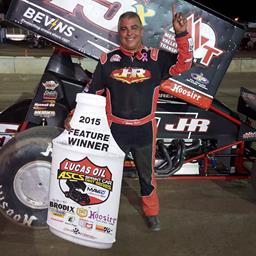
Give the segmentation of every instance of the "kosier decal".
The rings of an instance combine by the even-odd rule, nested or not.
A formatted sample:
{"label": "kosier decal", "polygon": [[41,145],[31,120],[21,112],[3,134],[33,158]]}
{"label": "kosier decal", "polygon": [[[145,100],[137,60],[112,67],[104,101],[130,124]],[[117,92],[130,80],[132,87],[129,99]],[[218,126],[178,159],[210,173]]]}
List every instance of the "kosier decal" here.
{"label": "kosier decal", "polygon": [[194,58],[196,59],[200,59],[200,64],[207,66],[211,63],[212,59],[219,56],[224,52],[220,49],[216,47],[216,42],[217,42],[215,33],[211,26],[210,25],[203,22],[201,17],[195,21],[194,17],[194,13],[187,18],[188,24],[188,31],[191,35],[193,39],[194,43]]}
{"label": "kosier decal", "polygon": [[67,198],[69,198],[77,203],[82,206],[89,205],[101,204],[107,200],[113,187],[112,175],[108,167],[97,166],[86,157],[86,158],[80,161],[73,161],[68,159],[64,159],[61,163],[58,171],[57,178],[59,181],[59,185],[61,190]]}
{"label": "kosier decal", "polygon": [[141,68],[122,68],[124,69],[114,70],[111,74],[111,76],[112,78],[129,84],[143,82],[143,81],[151,78],[151,73],[149,70],[145,70]]}
{"label": "kosier decal", "polygon": [[173,81],[169,79],[170,80],[165,80],[161,85],[160,89],[165,92],[182,99],[186,101],[187,102],[194,104],[204,109],[207,109],[210,105],[212,101],[212,97],[209,96],[184,84],[179,83],[177,82],[173,82]]}

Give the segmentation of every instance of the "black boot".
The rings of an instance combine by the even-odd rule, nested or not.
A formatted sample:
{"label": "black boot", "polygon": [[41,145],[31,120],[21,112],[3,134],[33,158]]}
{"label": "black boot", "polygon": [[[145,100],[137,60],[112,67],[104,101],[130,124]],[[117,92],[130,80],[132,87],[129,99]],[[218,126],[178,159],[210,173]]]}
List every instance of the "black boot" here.
{"label": "black boot", "polygon": [[158,216],[146,216],[146,220],[148,228],[153,231],[160,231],[160,220]]}

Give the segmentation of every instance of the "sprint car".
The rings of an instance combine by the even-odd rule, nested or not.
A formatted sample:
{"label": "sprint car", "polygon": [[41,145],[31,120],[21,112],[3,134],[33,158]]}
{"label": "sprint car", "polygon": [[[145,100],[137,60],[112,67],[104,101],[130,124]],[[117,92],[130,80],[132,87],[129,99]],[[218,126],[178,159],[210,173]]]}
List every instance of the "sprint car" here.
{"label": "sprint car", "polygon": [[[126,10],[136,11],[140,15],[144,28],[144,43],[149,46],[161,48],[177,54],[174,31],[170,23],[171,16],[169,8],[174,0],[152,1],[121,0],[117,1],[90,1],[90,6],[86,6],[86,1],[74,0],[64,1],[13,0],[7,14],[8,20],[41,36],[63,47],[62,49],[56,48],[46,67],[33,98],[21,101],[5,109],[0,115],[0,212],[9,219],[18,224],[37,229],[46,227],[46,222],[48,203],[48,189],[51,164],[52,139],[62,132],[66,116],[75,105],[75,95],[83,91],[92,74],[73,61],[68,49],[81,55],[98,59],[102,51],[108,52],[118,46],[118,40],[116,26],[119,15]],[[185,14],[188,22],[188,31],[191,35],[194,43],[194,63],[190,71],[166,81],[166,89],[160,94],[156,116],[158,123],[155,169],[158,178],[191,177],[199,178],[218,177],[251,177],[256,180],[255,150],[254,143],[256,136],[255,128],[250,123],[256,118],[255,93],[241,87],[238,108],[239,114],[232,111],[214,97],[244,33],[242,26],[191,0],[186,1],[180,0],[176,9]],[[68,195],[84,202],[89,199],[78,194],[79,184],[70,184],[70,191]],[[132,155],[128,154],[124,165],[127,170],[134,168]]]}
{"label": "sprint car", "polygon": [[[42,228],[46,226],[46,217],[47,213],[49,181],[51,166],[51,156],[52,146],[51,141],[63,131],[64,121],[70,110],[74,108],[76,93],[84,91],[84,85],[91,79],[91,73],[84,69],[78,64],[73,62],[70,53],[57,48],[51,57],[39,84],[34,98],[21,101],[4,110],[0,115],[1,142],[0,157],[1,166],[0,173],[0,211],[7,217],[16,223],[34,228]],[[155,169],[157,177],[162,178],[179,177],[210,178],[214,177],[225,178],[253,177],[256,179],[254,162],[256,154],[253,143],[256,137],[256,130],[250,125],[250,121],[255,120],[256,114],[256,108],[255,104],[256,94],[242,87],[239,99],[238,110],[242,117],[232,111],[216,99],[214,99],[208,111],[165,93],[160,94],[156,116],[158,125],[157,146]],[[134,170],[132,155],[128,154],[125,163],[125,170]]]}

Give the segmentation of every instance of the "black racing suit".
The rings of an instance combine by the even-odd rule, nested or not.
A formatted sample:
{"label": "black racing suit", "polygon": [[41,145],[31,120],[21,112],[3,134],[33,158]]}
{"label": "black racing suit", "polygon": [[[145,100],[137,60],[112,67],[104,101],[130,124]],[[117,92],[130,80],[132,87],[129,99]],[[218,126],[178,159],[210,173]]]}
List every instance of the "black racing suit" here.
{"label": "black racing suit", "polygon": [[111,129],[112,134],[117,143],[125,153],[131,152],[138,172],[141,190],[143,212],[147,216],[158,215],[159,211],[159,202],[156,190],[156,183],[154,171],[156,136],[157,131],[155,117],[159,88],[162,80],[185,71],[191,67],[192,60],[191,39],[187,33],[184,33],[175,38],[178,45],[179,55],[173,54],[153,48],[142,47],[136,54],[132,54],[121,48],[119,48],[107,54],[102,54],[99,62],[94,73],[92,81],[90,85],[89,92],[101,95],[105,94],[107,105],[106,110]]}

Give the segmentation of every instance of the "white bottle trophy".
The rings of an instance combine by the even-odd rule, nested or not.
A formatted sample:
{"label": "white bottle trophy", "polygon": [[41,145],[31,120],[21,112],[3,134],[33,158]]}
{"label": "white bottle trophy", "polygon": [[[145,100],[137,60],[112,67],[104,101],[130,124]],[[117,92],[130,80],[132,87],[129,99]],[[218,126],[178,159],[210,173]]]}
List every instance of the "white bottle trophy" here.
{"label": "white bottle trophy", "polygon": [[56,235],[72,242],[91,247],[98,248],[111,248],[115,240],[120,197],[123,168],[123,163],[125,155],[121,150],[113,138],[108,124],[105,107],[106,107],[106,98],[101,96],[83,93],[79,93],[76,98],[77,106],[75,110],[70,124],[72,128],[70,131],[65,130],[63,133],[53,140],[52,165],[50,183],[48,216],[47,221],[50,231]]}

